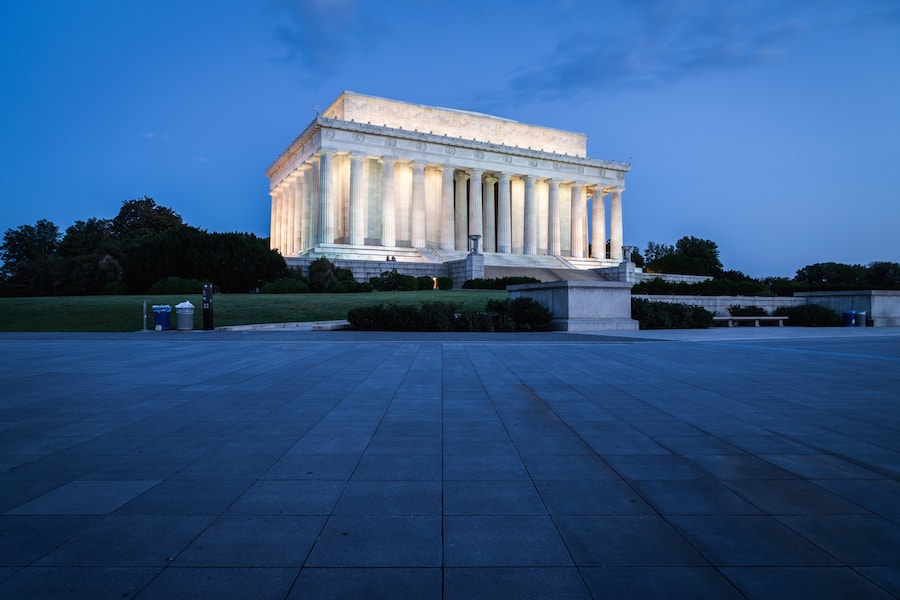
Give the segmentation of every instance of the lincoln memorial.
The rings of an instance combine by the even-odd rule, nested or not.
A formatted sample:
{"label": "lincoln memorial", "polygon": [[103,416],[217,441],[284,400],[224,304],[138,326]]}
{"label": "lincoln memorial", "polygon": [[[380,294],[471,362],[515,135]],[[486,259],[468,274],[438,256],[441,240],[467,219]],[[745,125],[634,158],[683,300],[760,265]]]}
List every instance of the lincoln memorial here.
{"label": "lincoln memorial", "polygon": [[429,264],[433,266],[462,259],[471,252],[474,236],[485,265],[583,270],[617,266],[623,259],[622,195],[628,164],[587,157],[587,135],[521,123],[485,114],[422,105],[345,92],[307,126],[267,170],[271,197],[271,244],[292,264],[322,256],[335,260],[384,262],[390,256],[398,265]]}

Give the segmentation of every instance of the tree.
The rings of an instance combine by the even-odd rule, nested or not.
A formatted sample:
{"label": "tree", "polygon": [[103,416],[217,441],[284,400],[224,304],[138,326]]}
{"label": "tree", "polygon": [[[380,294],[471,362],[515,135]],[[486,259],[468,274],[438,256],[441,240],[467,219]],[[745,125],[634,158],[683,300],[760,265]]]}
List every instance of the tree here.
{"label": "tree", "polygon": [[210,233],[185,225],[141,238],[129,246],[124,266],[124,279],[129,290],[134,293],[145,292],[156,281],[174,276],[183,278],[211,281],[224,292],[247,292],[257,288],[265,281],[272,281],[287,276],[287,268],[284,259],[277,251],[269,249],[266,241],[252,234],[240,233]]}
{"label": "tree", "polygon": [[686,236],[678,240],[675,246],[671,246],[649,242],[646,252],[647,271],[657,273],[671,273],[717,277],[723,273],[723,266],[719,259],[719,251],[715,242],[690,236]]}
{"label": "tree", "polygon": [[157,205],[153,199],[145,196],[144,198],[124,201],[122,207],[116,217],[112,221],[111,229],[112,237],[123,244],[134,242],[145,236],[161,233],[167,230],[183,226],[182,217],[169,208]]}
{"label": "tree", "polygon": [[119,246],[112,234],[112,224],[110,220],[92,218],[85,221],[77,221],[67,229],[58,246],[58,255],[66,257],[72,257],[96,254],[119,254]]}
{"label": "tree", "polygon": [[58,227],[50,221],[41,219],[34,226],[22,225],[15,229],[10,229],[5,232],[0,250],[0,258],[3,262],[0,271],[3,282],[4,293],[19,295],[41,295],[51,293],[53,289],[53,259],[59,243],[60,236]]}
{"label": "tree", "polygon": [[697,264],[698,268],[701,272],[696,274],[716,276],[720,274],[723,270],[723,266],[719,258],[719,251],[716,243],[710,240],[702,239],[693,236],[687,237],[680,238],[676,243],[675,250],[676,254],[689,258]]}
{"label": "tree", "polygon": [[675,247],[671,245],[661,244],[649,241],[644,254],[645,261],[649,263],[653,262],[665,256],[670,255],[675,253]]}
{"label": "tree", "polygon": [[864,282],[866,275],[866,268],[861,265],[850,265],[832,262],[825,262],[805,266],[797,271],[795,277],[796,281],[819,288],[827,287],[834,289],[857,287]]}
{"label": "tree", "polygon": [[630,257],[630,261],[635,264],[636,267],[641,268],[645,266],[645,260],[638,249],[635,245],[632,249]]}
{"label": "tree", "polygon": [[112,237],[110,220],[92,218],[85,221],[78,221],[67,229],[59,245],[58,252],[58,265],[54,287],[54,293],[66,295],[102,294],[107,285],[120,282],[122,274],[121,262],[122,256],[120,244]]}
{"label": "tree", "polygon": [[880,261],[869,263],[867,271],[866,280],[867,286],[873,289],[900,289],[900,264],[893,262],[888,262]]}

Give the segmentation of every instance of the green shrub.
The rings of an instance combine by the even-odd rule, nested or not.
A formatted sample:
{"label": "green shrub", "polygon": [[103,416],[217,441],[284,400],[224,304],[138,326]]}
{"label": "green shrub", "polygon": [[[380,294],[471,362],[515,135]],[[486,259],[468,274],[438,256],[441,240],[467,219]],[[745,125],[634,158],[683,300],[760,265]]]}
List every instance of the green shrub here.
{"label": "green shrub", "polygon": [[308,293],[310,290],[308,285],[304,280],[295,278],[287,278],[265,283],[260,289],[260,293],[267,294],[302,293]]}
{"label": "green shrub", "polygon": [[768,312],[765,308],[753,305],[746,306],[734,305],[728,306],[728,311],[731,316],[767,316]]}
{"label": "green shrub", "polygon": [[468,280],[461,286],[465,289],[480,289],[505,290],[508,285],[524,284],[529,283],[540,283],[540,280],[532,277],[516,276],[508,276],[510,277],[492,278],[485,279],[479,278]]}
{"label": "green shrub", "polygon": [[517,331],[549,331],[552,320],[552,314],[549,309],[542,304],[530,298],[522,297],[516,299],[498,300],[487,300],[486,312],[508,317]]}
{"label": "green shrub", "polygon": [[103,295],[123,295],[128,293],[127,285],[123,282],[119,281],[117,282],[110,282],[104,285],[103,290]]}
{"label": "green shrub", "polygon": [[713,313],[699,306],[678,303],[658,302],[636,298],[632,298],[632,318],[638,321],[641,329],[679,329],[706,328],[710,327],[713,321]]}
{"label": "green shrub", "polygon": [[177,294],[198,294],[202,293],[203,282],[195,279],[186,279],[179,277],[167,277],[167,278],[159,280],[151,284],[148,293],[152,295]]}
{"label": "green shrub", "polygon": [[510,301],[489,301],[485,311],[479,311],[459,313],[459,304],[437,301],[410,305],[384,304],[386,305],[353,308],[348,313],[347,320],[356,328],[362,330],[425,331],[541,331],[549,329],[552,318],[550,311],[539,303],[529,298],[520,298]]}
{"label": "green shrub", "polygon": [[451,277],[447,276],[443,276],[438,278],[438,286],[440,290],[451,290],[453,287],[453,281]]}
{"label": "green shrub", "polygon": [[815,304],[804,304],[796,306],[782,307],[775,309],[774,314],[778,316],[785,316],[789,317],[785,324],[793,326],[828,327],[841,326],[841,316],[834,310]]}
{"label": "green shrub", "polygon": [[334,266],[327,258],[321,257],[311,263],[309,269],[308,285],[311,292],[318,293],[354,293],[372,291],[372,287],[361,283],[356,280],[351,270]]}
{"label": "green shrub", "polygon": [[418,290],[418,283],[416,277],[409,275],[404,274],[400,276],[400,291],[414,291]]}
{"label": "green shrub", "polygon": [[742,280],[723,278],[718,278],[698,283],[674,282],[668,282],[659,277],[635,284],[632,289],[632,294],[663,295],[691,295],[714,296],[724,295],[768,297],[776,295],[773,289],[766,283],[749,279]]}
{"label": "green shrub", "polygon": [[430,276],[420,276],[416,278],[417,286],[417,290],[425,290],[434,289],[434,279]]}
{"label": "green shrub", "polygon": [[356,328],[362,330],[423,331],[449,331],[455,327],[455,316],[459,308],[458,304],[447,302],[434,301],[436,302],[425,302],[415,305],[388,304],[377,306],[357,307],[348,311],[347,320]]}
{"label": "green shrub", "polygon": [[401,276],[395,269],[390,271],[384,271],[378,276],[370,278],[369,282],[375,290],[382,291],[399,291],[401,288]]}

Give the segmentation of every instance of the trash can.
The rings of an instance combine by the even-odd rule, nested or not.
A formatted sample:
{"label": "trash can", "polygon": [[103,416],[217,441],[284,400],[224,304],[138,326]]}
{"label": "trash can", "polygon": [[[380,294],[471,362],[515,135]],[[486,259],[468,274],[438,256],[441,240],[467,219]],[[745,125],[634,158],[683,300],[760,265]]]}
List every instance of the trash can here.
{"label": "trash can", "polygon": [[852,310],[848,311],[844,311],[842,314],[842,326],[847,327],[853,326],[854,324],[855,311]]}
{"label": "trash can", "polygon": [[157,331],[166,331],[171,329],[171,306],[167,305],[153,305],[154,321],[154,329]]}
{"label": "trash can", "polygon": [[857,311],[855,314],[856,327],[866,327],[866,311]]}
{"label": "trash can", "polygon": [[176,314],[177,330],[182,331],[189,331],[193,329],[193,325],[194,305],[187,300],[181,303],[180,303],[175,306]]}

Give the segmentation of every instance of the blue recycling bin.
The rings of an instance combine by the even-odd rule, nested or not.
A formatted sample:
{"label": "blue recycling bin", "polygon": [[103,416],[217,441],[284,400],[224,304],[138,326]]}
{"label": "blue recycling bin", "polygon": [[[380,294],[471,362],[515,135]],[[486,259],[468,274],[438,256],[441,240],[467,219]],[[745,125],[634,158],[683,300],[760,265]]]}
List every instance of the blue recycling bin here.
{"label": "blue recycling bin", "polygon": [[842,312],[842,326],[849,327],[854,325],[855,311],[850,310]]}
{"label": "blue recycling bin", "polygon": [[154,323],[154,329],[158,331],[166,331],[171,329],[171,306],[167,305],[153,305]]}

